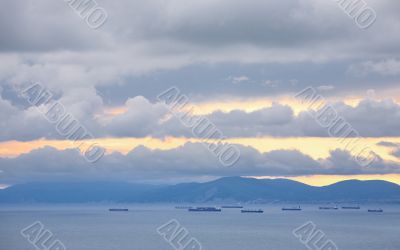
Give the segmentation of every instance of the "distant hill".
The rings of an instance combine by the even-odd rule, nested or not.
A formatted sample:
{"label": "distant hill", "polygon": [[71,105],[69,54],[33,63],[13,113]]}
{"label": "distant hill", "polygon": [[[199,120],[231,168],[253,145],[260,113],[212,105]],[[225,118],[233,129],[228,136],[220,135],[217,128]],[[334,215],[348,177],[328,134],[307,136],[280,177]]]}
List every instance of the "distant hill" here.
{"label": "distant hill", "polygon": [[50,203],[76,203],[99,202],[125,202],[146,203],[165,202],[184,203],[231,202],[254,203],[285,202],[393,202],[400,203],[400,186],[393,183],[382,181],[345,181],[323,187],[314,187],[298,182],[285,179],[258,179],[235,177],[228,177],[204,183],[188,183],[165,186],[157,186],[116,182],[60,183],[31,183],[16,185],[0,191],[0,203],[31,203],[35,202]]}

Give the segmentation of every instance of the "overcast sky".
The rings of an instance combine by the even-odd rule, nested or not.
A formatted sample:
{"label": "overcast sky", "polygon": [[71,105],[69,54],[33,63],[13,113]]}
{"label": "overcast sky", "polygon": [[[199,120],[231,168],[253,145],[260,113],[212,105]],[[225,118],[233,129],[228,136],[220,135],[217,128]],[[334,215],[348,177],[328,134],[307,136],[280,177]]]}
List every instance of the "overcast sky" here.
{"label": "overcast sky", "polygon": [[[97,4],[108,14],[103,26],[93,30],[65,0],[1,0],[0,6],[0,185],[31,181],[78,179],[107,179],[131,181],[168,181],[197,180],[227,176],[375,175],[382,174],[400,174],[400,2],[396,0],[365,0],[366,4],[376,12],[376,21],[368,29],[361,29],[336,1],[306,0],[256,0],[252,1],[226,0],[187,1],[179,0],[152,0],[148,1],[124,0],[113,1],[97,0]],[[30,105],[18,91],[33,82],[38,82],[54,95],[54,99],[79,121],[108,152],[95,164],[88,163],[38,110]],[[241,156],[237,164],[229,168],[222,166],[217,159],[156,97],[171,86],[176,86],[195,108],[194,118],[206,117],[219,129],[228,140],[239,148]],[[328,130],[320,125],[294,95],[308,86],[312,87],[359,133],[361,144],[373,148],[377,158],[370,166],[364,167],[355,162],[351,152],[329,135]]]}

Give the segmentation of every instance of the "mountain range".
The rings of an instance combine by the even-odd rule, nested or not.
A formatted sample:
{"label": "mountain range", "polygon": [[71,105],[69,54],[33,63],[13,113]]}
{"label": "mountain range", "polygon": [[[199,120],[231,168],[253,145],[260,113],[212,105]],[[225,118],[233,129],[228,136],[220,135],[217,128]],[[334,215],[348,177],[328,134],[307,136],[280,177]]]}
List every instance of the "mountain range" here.
{"label": "mountain range", "polygon": [[391,182],[379,181],[364,181],[352,180],[340,182],[328,186],[320,187],[311,186],[298,182],[285,179],[259,179],[236,177],[226,177],[216,180],[203,183],[185,183],[174,185],[157,185],[137,184],[118,182],[66,182],[28,183],[15,185],[0,191],[0,203],[80,203],[105,202],[128,203],[245,203],[295,203],[300,202],[304,203],[321,202],[375,202],[400,203],[400,186]]}

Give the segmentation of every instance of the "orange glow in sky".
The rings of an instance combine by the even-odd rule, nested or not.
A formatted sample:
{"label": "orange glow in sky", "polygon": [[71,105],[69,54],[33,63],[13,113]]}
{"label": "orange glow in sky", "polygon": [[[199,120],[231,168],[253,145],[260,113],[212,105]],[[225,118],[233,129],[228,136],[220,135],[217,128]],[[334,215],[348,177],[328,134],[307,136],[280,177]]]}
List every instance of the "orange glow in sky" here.
{"label": "orange glow in sky", "polygon": [[360,180],[364,181],[371,180],[381,180],[395,183],[400,185],[400,174],[387,174],[385,175],[345,175],[347,176],[339,175],[313,175],[309,176],[287,177],[276,177],[264,176],[260,177],[260,176],[253,178],[262,179],[270,179],[283,178],[292,180],[304,183],[313,186],[325,186],[333,184],[341,181],[350,180]]}

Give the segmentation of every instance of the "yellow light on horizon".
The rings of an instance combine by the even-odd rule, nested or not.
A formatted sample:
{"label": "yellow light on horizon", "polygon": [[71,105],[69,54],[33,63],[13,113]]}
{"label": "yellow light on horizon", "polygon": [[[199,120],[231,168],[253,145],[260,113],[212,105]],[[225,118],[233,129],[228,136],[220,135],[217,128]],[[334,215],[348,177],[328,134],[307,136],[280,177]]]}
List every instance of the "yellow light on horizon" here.
{"label": "yellow light on horizon", "polygon": [[[233,138],[224,140],[224,142],[252,147],[262,153],[269,152],[275,150],[296,150],[311,157],[316,160],[326,158],[330,156],[330,151],[337,149],[345,149],[345,144],[341,143],[338,138],[324,137],[253,137],[249,138]],[[169,150],[182,146],[188,142],[202,142],[201,139],[178,137],[155,138],[151,137],[144,137],[142,138],[101,138],[90,140],[85,142],[89,144],[96,143],[106,149],[106,153],[118,152],[125,154],[139,146],[144,146],[150,149]],[[72,141],[64,140],[49,140],[42,139],[27,142],[11,141],[0,142],[0,157],[16,157],[22,154],[30,153],[30,151],[48,146],[61,150],[74,148],[77,146]],[[381,157],[386,160],[396,162],[400,162],[397,158],[391,154],[392,148],[376,145],[382,141],[388,141],[396,143],[400,143],[400,137],[383,137],[379,138],[361,138],[359,142],[362,145],[368,146]]]}
{"label": "yellow light on horizon", "polygon": [[278,177],[268,176],[254,176],[251,178],[262,179],[275,179],[282,178],[297,181],[308,185],[322,187],[320,186],[325,186],[337,183],[338,182],[349,180],[358,180],[362,181],[373,180],[379,180],[391,182],[400,185],[400,174],[384,174],[382,175],[376,174],[374,175],[312,175],[304,176],[288,177],[282,176]]}

